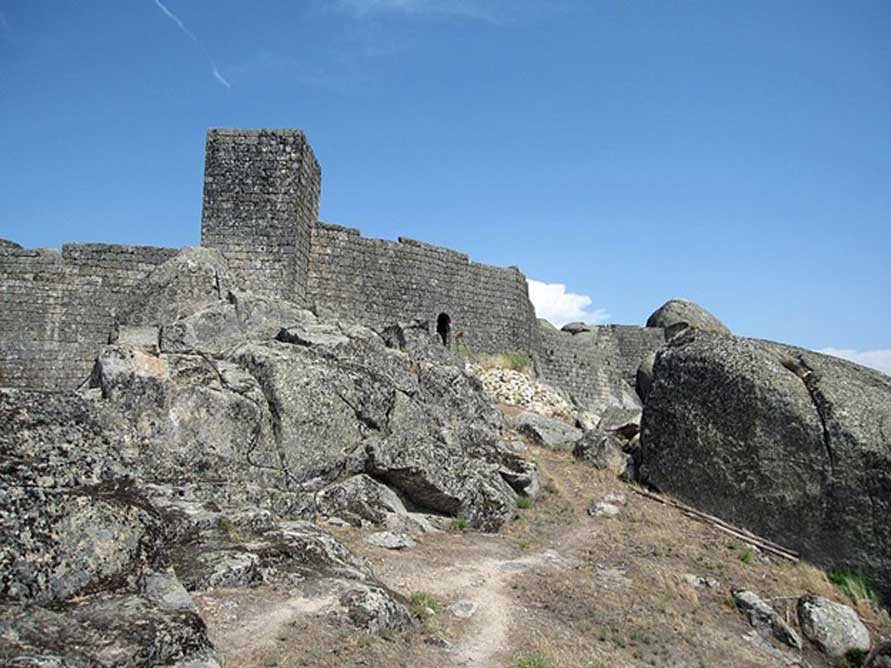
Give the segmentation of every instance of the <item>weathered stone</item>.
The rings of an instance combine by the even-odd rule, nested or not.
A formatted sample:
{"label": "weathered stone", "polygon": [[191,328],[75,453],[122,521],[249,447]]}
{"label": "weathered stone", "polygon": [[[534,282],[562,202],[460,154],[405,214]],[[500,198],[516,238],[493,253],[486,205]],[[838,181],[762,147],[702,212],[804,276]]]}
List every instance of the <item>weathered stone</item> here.
{"label": "weathered stone", "polygon": [[507,421],[508,425],[531,440],[534,444],[553,449],[569,449],[582,435],[581,431],[563,420],[556,418],[550,418],[529,412],[524,412],[517,415],[508,417]]}
{"label": "weathered stone", "polygon": [[848,568],[873,579],[886,594],[891,593],[891,554],[881,546],[891,545],[891,526],[885,520],[891,509],[891,377],[842,360],[779,344],[701,332],[685,335],[657,358],[653,385],[643,413],[641,451],[643,476],[651,485],[680,497],[698,507],[798,551],[818,564]]}
{"label": "weathered stone", "polygon": [[640,409],[631,409],[615,407],[610,407],[605,410],[597,427],[601,431],[613,433],[621,437],[626,440],[630,440],[639,433],[642,414]]}
{"label": "weathered stone", "polygon": [[498,470],[501,476],[510,486],[515,491],[519,494],[532,498],[537,498],[541,490],[541,485],[540,476],[536,465],[518,457],[515,464],[509,466],[500,466]]}
{"label": "weathered stone", "polygon": [[891,668],[891,641],[886,641],[877,644],[869,653],[863,664],[864,668]]}
{"label": "weathered stone", "polygon": [[659,327],[666,330],[666,339],[670,338],[686,328],[694,328],[698,330],[717,333],[730,334],[730,330],[712,314],[697,304],[684,299],[675,298],[670,300],[657,309],[647,320],[646,327]]}
{"label": "weathered stone", "polygon": [[780,641],[796,649],[802,649],[801,640],[797,633],[777,614],[775,610],[755,593],[747,590],[734,590],[732,594],[735,603],[740,610],[745,613],[750,624],[757,629],[767,632]]}
{"label": "weathered stone", "polygon": [[582,322],[572,322],[566,324],[561,327],[561,331],[567,332],[571,334],[577,334],[589,331],[589,326]]}
{"label": "weathered stone", "polygon": [[698,576],[693,574],[685,574],[681,577],[686,583],[695,588],[716,589],[720,588],[720,582],[714,578],[702,576]]}
{"label": "weathered stone", "polygon": [[628,456],[623,450],[623,442],[613,434],[596,429],[587,432],[576,442],[573,448],[573,454],[575,458],[599,469],[609,470],[618,475],[623,475],[628,465]]}
{"label": "weathered stone", "polygon": [[[368,472],[397,489],[417,506],[453,516],[460,516],[470,521],[473,526],[485,531],[496,531],[502,528],[513,515],[516,505],[516,495],[500,475],[496,466],[468,459],[459,448],[434,440],[413,442],[413,447],[406,447],[404,440],[389,438],[368,445],[366,451],[368,455]],[[405,420],[407,425],[415,421],[402,402],[397,400],[390,420]]]}
{"label": "weathered stone", "polygon": [[608,503],[620,506],[626,505],[627,499],[625,494],[614,492],[609,493],[605,494],[602,500]]}
{"label": "weathered stone", "polygon": [[151,573],[144,578],[142,585],[144,596],[160,608],[166,610],[194,610],[194,605],[190,595],[175,574],[167,572],[168,573]]}
{"label": "weathered stone", "polygon": [[382,633],[401,630],[411,626],[412,619],[406,605],[381,586],[354,585],[341,595],[339,602],[346,610],[346,614],[353,625],[372,633]]}
{"label": "weathered stone", "polygon": [[452,604],[448,607],[448,610],[451,614],[460,619],[468,619],[474,615],[478,607],[477,603],[466,599],[462,599]]}
{"label": "weathered stone", "polygon": [[126,306],[118,314],[118,322],[122,325],[160,325],[172,322],[223,300],[236,279],[231,275],[227,262],[218,251],[200,247],[190,247],[182,250],[172,259],[152,271],[140,284]]}
{"label": "weathered stone", "polygon": [[406,515],[408,511],[398,495],[389,488],[364,473],[325,487],[316,494],[315,501],[320,514],[330,516],[337,516],[350,522],[355,526],[361,526],[362,521],[380,525],[385,522],[388,514]]}
{"label": "weathered stone", "polygon": [[521,407],[527,411],[548,417],[560,417],[571,420],[578,420],[586,417],[585,411],[574,405],[554,388],[537,380],[526,373],[504,368],[485,368],[481,366],[468,364],[469,371],[480,379],[486,392],[493,400],[502,404]]}
{"label": "weathered stone", "polygon": [[110,416],[93,412],[90,403],[76,397],[16,391],[0,391],[0,489],[0,599],[45,604],[66,600],[96,588],[103,581],[115,580],[135,586],[137,577],[155,564],[163,524],[128,478],[125,460],[109,438]]}
{"label": "weathered stone", "polygon": [[645,404],[651,387],[655,362],[657,353],[652,351],[642,361],[636,373],[636,383],[635,387],[638,395],[642,403]]}
{"label": "weathered stone", "polygon": [[393,550],[400,550],[415,547],[416,543],[412,538],[405,534],[388,531],[378,532],[369,535],[365,538],[365,542],[383,548]]}
{"label": "weathered stone", "polygon": [[813,642],[826,654],[835,657],[843,657],[851,651],[856,650],[865,653],[869,651],[871,644],[869,632],[853,609],[817,595],[806,595],[798,600],[797,610],[800,627],[804,636]]}
{"label": "weathered stone", "polygon": [[228,303],[220,301],[165,326],[160,331],[160,350],[166,353],[202,353],[217,356],[223,355],[227,350],[244,341],[245,337],[234,306]]}
{"label": "weathered stone", "polygon": [[140,348],[148,352],[156,354],[159,352],[160,329],[156,326],[129,326],[125,325],[118,328],[112,337],[112,342],[122,346]]}
{"label": "weathered stone", "polygon": [[67,606],[64,611],[30,606],[8,605],[0,606],[0,664],[7,666],[29,666],[79,668],[92,668],[96,666],[131,666],[141,668],[152,668],[156,666],[188,666],[198,668],[220,668],[213,649],[207,637],[205,624],[194,611],[161,609],[144,598],[132,595],[119,597],[93,597]]}
{"label": "weathered stone", "polygon": [[591,505],[588,510],[588,514],[597,517],[601,517],[612,518],[618,516],[622,510],[618,506],[604,501],[598,501]]}

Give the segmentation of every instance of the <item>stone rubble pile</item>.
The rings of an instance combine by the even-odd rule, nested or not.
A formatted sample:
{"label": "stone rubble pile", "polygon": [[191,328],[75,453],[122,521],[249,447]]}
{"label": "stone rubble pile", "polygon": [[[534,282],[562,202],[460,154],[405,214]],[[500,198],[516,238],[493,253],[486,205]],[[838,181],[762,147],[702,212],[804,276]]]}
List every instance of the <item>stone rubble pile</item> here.
{"label": "stone rubble pile", "polygon": [[523,372],[502,368],[485,368],[476,364],[468,363],[466,367],[468,371],[480,379],[485,390],[494,401],[523,408],[531,412],[548,417],[576,418],[579,410],[556,389]]}

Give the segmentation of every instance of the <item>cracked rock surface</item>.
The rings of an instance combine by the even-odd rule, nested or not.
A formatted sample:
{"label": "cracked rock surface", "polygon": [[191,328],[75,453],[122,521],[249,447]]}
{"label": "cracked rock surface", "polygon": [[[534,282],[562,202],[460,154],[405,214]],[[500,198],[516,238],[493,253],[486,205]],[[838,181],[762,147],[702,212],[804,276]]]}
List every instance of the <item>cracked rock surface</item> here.
{"label": "cracked rock surface", "polygon": [[891,591],[891,527],[886,518],[891,510],[891,377],[843,360],[776,343],[691,330],[676,338],[656,359],[652,386],[643,412],[641,442],[642,473],[645,480],[661,490],[674,494],[701,508],[798,551],[808,559],[827,566],[847,568],[872,578],[886,595]]}
{"label": "cracked rock surface", "polygon": [[462,363],[446,354],[425,325],[396,326],[386,337],[364,327],[321,319],[295,305],[240,291],[218,252],[188,248],[150,275],[120,315],[113,343],[100,350],[89,387],[77,395],[0,390],[0,664],[15,666],[218,666],[214,651],[190,594],[220,588],[272,585],[337,601],[331,611],[352,625],[376,633],[403,628],[412,622],[403,598],[381,585],[365,562],[311,521],[336,512],[351,521],[386,524],[402,530],[433,530],[428,517],[458,514],[480,529],[496,532],[514,515],[517,495],[538,488],[538,469],[501,446],[501,416]]}

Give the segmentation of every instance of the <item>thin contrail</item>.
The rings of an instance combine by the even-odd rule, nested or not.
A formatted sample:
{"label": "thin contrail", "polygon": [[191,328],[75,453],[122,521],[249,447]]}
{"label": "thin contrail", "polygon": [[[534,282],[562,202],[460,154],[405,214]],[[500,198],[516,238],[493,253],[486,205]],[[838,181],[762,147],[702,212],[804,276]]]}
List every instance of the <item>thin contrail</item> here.
{"label": "thin contrail", "polygon": [[179,17],[170,10],[159,0],[153,0],[157,6],[169,19],[175,23],[180,30],[182,32],[198,45],[210,65],[213,78],[219,83],[228,89],[232,89],[230,83],[222,76],[213,60],[202,43],[193,32],[188,29]]}
{"label": "thin contrail", "polygon": [[227,88],[231,89],[231,85],[221,74],[211,60],[212,68],[212,73],[214,77],[219,83]]}

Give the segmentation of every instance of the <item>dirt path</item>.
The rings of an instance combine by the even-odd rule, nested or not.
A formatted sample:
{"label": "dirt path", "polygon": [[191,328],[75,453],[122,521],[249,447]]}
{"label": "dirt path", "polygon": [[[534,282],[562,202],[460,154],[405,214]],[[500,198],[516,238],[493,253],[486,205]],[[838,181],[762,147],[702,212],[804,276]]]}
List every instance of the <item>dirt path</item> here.
{"label": "dirt path", "polygon": [[[745,638],[752,632],[742,616],[727,603],[730,586],[745,587],[784,601],[794,592],[812,591],[839,599],[824,573],[805,565],[791,566],[748,551],[711,527],[695,522],[673,509],[637,495],[613,476],[578,464],[566,453],[531,451],[550,480],[542,497],[499,535],[445,531],[418,536],[415,548],[393,551],[366,544],[367,531],[352,529],[331,530],[356,553],[368,559],[381,582],[400,594],[424,593],[437,607],[420,628],[391,636],[371,636],[331,623],[322,603],[266,588],[212,592],[195,598],[226,668],[358,668],[376,666],[415,668],[515,668],[520,665],[553,668],[640,668],[656,666],[695,668],[718,665],[752,668],[781,664]],[[609,494],[625,494],[627,501],[616,518],[590,517],[586,507]],[[690,573],[712,578],[722,583],[714,590],[694,588],[684,578]],[[873,619],[884,635],[891,634],[887,617]],[[806,657],[815,668],[827,665],[820,657],[810,654]],[[872,613],[861,608],[865,619]]]}

